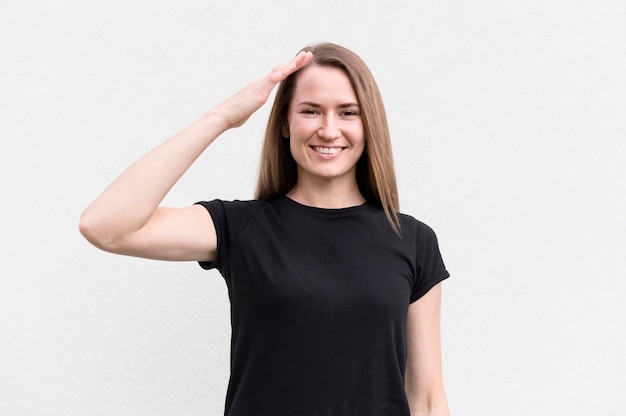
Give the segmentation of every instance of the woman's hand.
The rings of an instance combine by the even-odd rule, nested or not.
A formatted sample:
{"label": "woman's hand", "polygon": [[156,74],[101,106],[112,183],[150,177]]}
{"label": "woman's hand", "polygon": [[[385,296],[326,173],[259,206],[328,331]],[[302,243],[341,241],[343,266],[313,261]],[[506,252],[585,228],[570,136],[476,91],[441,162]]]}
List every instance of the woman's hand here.
{"label": "woman's hand", "polygon": [[312,52],[302,51],[293,58],[277,66],[265,76],[251,83],[236,94],[209,111],[206,115],[219,120],[223,123],[223,130],[239,127],[244,124],[251,115],[265,104],[276,84],[282,81],[294,72],[309,64],[313,58]]}

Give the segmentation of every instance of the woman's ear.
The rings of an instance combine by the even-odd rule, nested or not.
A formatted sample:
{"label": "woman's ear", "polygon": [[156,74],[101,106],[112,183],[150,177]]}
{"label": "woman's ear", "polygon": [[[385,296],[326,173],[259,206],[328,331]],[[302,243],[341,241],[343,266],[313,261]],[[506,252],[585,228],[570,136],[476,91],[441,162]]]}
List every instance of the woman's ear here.
{"label": "woman's ear", "polygon": [[289,131],[288,125],[284,124],[281,128],[281,133],[284,138],[290,138]]}

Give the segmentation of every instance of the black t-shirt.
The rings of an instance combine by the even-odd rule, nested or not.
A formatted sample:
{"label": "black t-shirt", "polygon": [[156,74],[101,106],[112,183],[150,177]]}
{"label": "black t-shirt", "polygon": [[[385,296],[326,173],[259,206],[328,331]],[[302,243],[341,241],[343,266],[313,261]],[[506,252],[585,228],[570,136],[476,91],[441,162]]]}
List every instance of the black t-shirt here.
{"label": "black t-shirt", "polygon": [[424,224],[407,215],[400,215],[402,238],[394,232],[382,210],[369,204],[342,209],[326,209],[304,206],[286,197],[281,197],[268,201],[200,202],[211,214],[217,233],[218,254],[215,263],[200,263],[204,269],[217,268],[225,278],[231,303],[231,376],[226,399],[225,416],[264,415],[349,416],[408,416],[409,412],[404,386],[406,351],[406,321],[408,306],[449,275],[442,260],[434,231]]}

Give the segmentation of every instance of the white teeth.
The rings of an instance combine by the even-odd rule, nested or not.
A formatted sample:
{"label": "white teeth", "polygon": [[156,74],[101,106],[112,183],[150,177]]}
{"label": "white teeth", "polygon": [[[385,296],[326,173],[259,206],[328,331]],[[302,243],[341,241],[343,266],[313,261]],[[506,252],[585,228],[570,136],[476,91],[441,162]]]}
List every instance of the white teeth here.
{"label": "white teeth", "polygon": [[343,149],[340,147],[324,147],[314,146],[313,149],[317,152],[325,154],[335,154],[341,151]]}

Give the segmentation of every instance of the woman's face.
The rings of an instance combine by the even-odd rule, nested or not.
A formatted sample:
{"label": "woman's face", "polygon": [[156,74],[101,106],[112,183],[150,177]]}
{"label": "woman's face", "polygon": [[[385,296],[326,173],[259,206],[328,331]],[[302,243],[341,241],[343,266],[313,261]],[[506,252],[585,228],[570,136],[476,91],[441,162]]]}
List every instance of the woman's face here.
{"label": "woman's face", "polygon": [[290,138],[290,151],[297,164],[298,174],[298,182],[313,180],[351,181],[356,183],[356,164],[364,151],[365,143],[363,123],[356,94],[346,74],[339,68],[311,65],[303,69],[297,74],[296,83],[288,111],[288,126],[284,127],[283,135]]}

